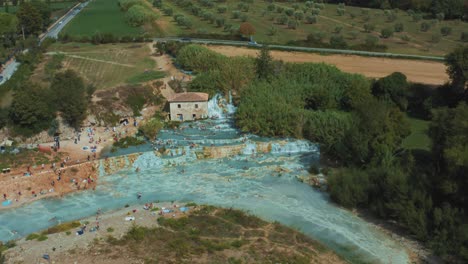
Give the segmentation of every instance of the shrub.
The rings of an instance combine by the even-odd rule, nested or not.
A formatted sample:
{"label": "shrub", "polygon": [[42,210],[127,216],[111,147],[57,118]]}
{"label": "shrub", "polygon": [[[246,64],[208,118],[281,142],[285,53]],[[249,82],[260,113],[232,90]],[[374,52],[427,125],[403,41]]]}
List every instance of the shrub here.
{"label": "shrub", "polygon": [[461,41],[464,42],[468,42],[468,32],[462,32],[460,38]]}
{"label": "shrub", "polygon": [[278,20],[276,20],[278,24],[282,24],[283,25],[287,24],[289,19],[288,18],[286,15],[281,15],[281,16],[276,19]]}
{"label": "shrub", "polygon": [[419,14],[413,14],[412,16],[413,22],[418,22],[422,19],[422,15],[418,13]]}
{"label": "shrub", "polygon": [[294,13],[294,9],[289,8],[285,10],[285,14],[288,16],[292,16]]}
{"label": "shrub", "polygon": [[304,13],[300,11],[296,11],[294,14],[294,17],[298,20],[303,20],[304,16]]}
{"label": "shrub", "polygon": [[368,199],[368,189],[370,188],[370,184],[369,177],[365,171],[354,169],[343,169],[329,176],[328,181],[329,185],[330,197],[335,201],[346,207],[351,208],[367,203]]}
{"label": "shrub", "polygon": [[33,234],[30,234],[26,237],[26,241],[30,240],[34,240],[40,237],[40,235],[36,233],[31,233]]}
{"label": "shrub", "polygon": [[144,0],[119,0],[118,3],[120,7],[123,11],[127,11],[128,10],[133,6],[135,5],[146,6]]}
{"label": "shrub", "polygon": [[222,17],[220,17],[216,19],[216,25],[219,27],[223,27],[225,23],[225,19]]}
{"label": "shrub", "polygon": [[364,23],[364,28],[365,32],[369,33],[373,31],[375,29],[375,25],[373,24],[366,23],[365,25]]}
{"label": "shrub", "polygon": [[218,13],[225,13],[227,10],[227,6],[219,6],[217,9]]}
{"label": "shrub", "polygon": [[126,20],[129,25],[136,27],[140,26],[147,22],[151,21],[154,17],[154,15],[151,11],[144,7],[139,5],[134,5],[129,9],[125,15]]}
{"label": "shrub", "polygon": [[353,39],[357,39],[357,37],[359,34],[359,32],[355,31],[350,31],[349,34],[350,38]]}
{"label": "shrub", "polygon": [[139,130],[150,140],[154,140],[154,139],[160,130],[161,129],[165,126],[164,125],[159,119],[153,118],[152,118],[141,126],[140,125]]}
{"label": "shrub", "polygon": [[441,38],[441,34],[439,33],[433,33],[431,36],[431,41],[432,43],[436,43],[440,42]]}
{"label": "shrub", "polygon": [[394,22],[397,18],[397,17],[396,13],[395,13],[391,11],[390,11],[386,14],[387,18],[387,22]]}
{"label": "shrub", "polygon": [[367,35],[369,36],[366,36],[365,43],[366,46],[371,47],[376,46],[378,44],[379,38],[375,36],[371,35]]}
{"label": "shrub", "polygon": [[343,16],[345,13],[345,9],[341,8],[337,8],[336,11],[339,16]]}
{"label": "shrub", "polygon": [[397,32],[403,32],[404,28],[404,27],[403,23],[398,22],[398,24],[397,22],[394,26],[394,31]]}
{"label": "shrub", "polygon": [[426,22],[422,22],[420,25],[420,30],[423,32],[427,32],[430,28],[430,24]]}
{"label": "shrub", "polygon": [[311,14],[314,15],[319,15],[320,13],[320,9],[316,8],[314,8],[311,10]]}
{"label": "shrub", "polygon": [[440,33],[444,36],[447,36],[451,34],[452,30],[452,28],[447,26],[445,26],[440,29]]}
{"label": "shrub", "polygon": [[277,6],[276,9],[277,14],[278,13],[282,13],[284,10],[284,8],[280,6]]}
{"label": "shrub", "polygon": [[393,34],[393,29],[389,28],[385,28],[381,30],[381,37],[384,38],[388,38],[392,36]]}
{"label": "shrub", "polygon": [[310,15],[306,16],[306,23],[310,24],[314,24],[317,23],[317,16],[313,15]]}
{"label": "shrub", "polygon": [[400,39],[407,42],[410,41],[410,37],[407,35],[403,35],[399,38],[402,38]]}
{"label": "shrub", "polygon": [[307,37],[307,41],[308,41],[312,43],[322,43],[322,42],[326,35],[324,32],[318,31],[317,31],[310,33]]}
{"label": "shrub", "polygon": [[171,8],[167,8],[163,9],[163,12],[168,16],[172,16],[173,14],[173,9]]}
{"label": "shrub", "polygon": [[291,29],[296,29],[298,26],[298,21],[293,19],[292,19],[288,21],[288,28]]}
{"label": "shrub", "polygon": [[246,22],[248,20],[248,16],[245,14],[241,14],[240,19],[242,22]]}
{"label": "shrub", "polygon": [[274,11],[275,9],[275,5],[274,4],[270,4],[267,6],[267,10],[270,11]]}
{"label": "shrub", "polygon": [[437,13],[436,15],[436,19],[439,21],[443,21],[445,17],[445,14],[443,13]]}
{"label": "shrub", "polygon": [[338,34],[337,35],[333,35],[330,39],[329,43],[332,48],[343,49],[348,47],[348,46],[343,36]]}
{"label": "shrub", "polygon": [[334,29],[334,33],[338,34],[341,33],[341,32],[343,28],[342,26],[336,26]]}
{"label": "shrub", "polygon": [[268,33],[266,33],[270,36],[273,36],[277,34],[278,31],[276,27],[272,25],[268,30]]}
{"label": "shrub", "polygon": [[239,10],[236,10],[232,12],[232,18],[234,19],[238,19],[240,17],[241,13]]}

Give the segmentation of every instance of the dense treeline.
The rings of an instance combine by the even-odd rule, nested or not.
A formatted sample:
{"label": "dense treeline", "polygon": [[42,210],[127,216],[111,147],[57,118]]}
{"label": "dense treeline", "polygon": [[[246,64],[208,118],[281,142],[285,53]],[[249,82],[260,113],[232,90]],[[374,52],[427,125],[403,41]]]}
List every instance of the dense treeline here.
{"label": "dense treeline", "polygon": [[42,87],[28,81],[22,82],[15,91],[12,104],[9,108],[9,119],[6,123],[11,125],[13,131],[20,135],[30,136],[54,126],[51,124],[54,122],[58,111],[67,124],[75,128],[79,127],[84,119],[87,115],[88,99],[95,89],[87,89],[82,79],[74,71],[68,70],[56,73],[52,78],[50,87]]}
{"label": "dense treeline", "polygon": [[19,54],[16,58],[21,64],[15,73],[2,87],[2,91],[12,91],[13,97],[11,105],[6,108],[0,108],[0,129],[8,125],[16,135],[30,136],[52,127],[57,128],[55,118],[59,112],[64,121],[73,127],[78,127],[86,116],[89,97],[94,91],[94,87],[87,87],[81,78],[74,72],[70,70],[63,72],[58,72],[62,67],[62,58],[59,56],[53,57],[49,63],[45,65],[45,70],[50,86],[43,87],[29,81],[29,79],[38,64],[43,58],[43,54],[54,40],[46,39],[40,47],[36,41],[29,42],[28,47],[28,52]]}
{"label": "dense treeline", "polygon": [[[323,2],[338,4],[344,3],[345,5],[373,8],[390,9],[398,8],[404,10],[411,10],[430,13],[435,17],[439,14],[443,14],[445,19],[461,19],[468,20],[468,4],[463,0],[393,0],[373,0],[369,1],[361,0],[329,0]],[[307,0],[301,2],[308,2]]]}
{"label": "dense treeline", "polygon": [[[418,239],[425,242],[437,254],[452,262],[456,262],[455,256],[461,260],[468,260],[468,198],[466,194],[468,169],[468,107],[467,76],[468,48],[462,46],[447,56],[448,68],[452,81],[436,90],[408,83],[404,74],[395,73],[375,81],[368,80],[362,76],[344,73],[332,66],[321,64],[290,64],[273,60],[265,48],[255,60],[243,58],[244,67],[252,69],[254,74],[248,77],[249,81],[238,87],[217,85],[228,80],[219,74],[233,59],[218,55],[202,47],[190,45],[181,48],[171,45],[171,49],[177,56],[177,60],[183,68],[199,72],[191,87],[211,92],[231,90],[241,98],[235,120],[241,130],[267,136],[295,137],[304,138],[320,143],[322,154],[335,161],[337,165],[328,175],[330,196],[334,201],[348,208],[364,208],[381,218],[395,220]],[[412,151],[403,148],[401,142],[411,133],[406,114],[418,116],[432,121],[429,133],[433,146],[431,151],[416,150]]]}

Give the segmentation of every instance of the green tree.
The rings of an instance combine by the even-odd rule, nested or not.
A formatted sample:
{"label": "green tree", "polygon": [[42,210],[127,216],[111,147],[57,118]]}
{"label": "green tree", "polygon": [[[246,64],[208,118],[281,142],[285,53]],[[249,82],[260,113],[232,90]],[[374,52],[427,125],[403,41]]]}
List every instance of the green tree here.
{"label": "green tree", "polygon": [[468,46],[460,46],[446,56],[445,61],[446,66],[447,64],[447,72],[451,80],[451,86],[453,91],[452,92],[458,95],[462,95],[465,91],[467,87],[468,83],[467,84],[468,78]]}
{"label": "green tree", "polygon": [[393,29],[389,28],[385,28],[381,30],[381,37],[384,38],[388,38],[392,36],[393,36]]}
{"label": "green tree", "polygon": [[5,13],[0,13],[0,38],[4,47],[11,47],[15,45],[16,41],[16,35],[18,24],[18,22],[17,17],[11,14]]}
{"label": "green tree", "polygon": [[452,28],[447,26],[442,26],[444,27],[441,27],[440,31],[443,36],[447,36],[451,34],[452,30]]}
{"label": "green tree", "polygon": [[313,15],[307,15],[305,19],[307,21],[305,22],[309,24],[313,24],[317,23],[317,16]]}
{"label": "green tree", "polygon": [[44,22],[42,16],[40,12],[31,2],[27,2],[20,6],[16,14],[19,24],[20,30],[25,32],[23,33],[27,35],[32,34],[36,34],[42,30]]}
{"label": "green tree", "polygon": [[402,141],[410,132],[409,125],[403,113],[397,108],[375,99],[370,99],[358,106],[355,115],[354,126],[352,126],[345,136],[343,141],[337,152],[338,156],[346,163],[359,165],[372,164],[379,166],[384,163],[386,158],[391,157],[399,148]]}
{"label": "green tree", "polygon": [[329,42],[331,47],[333,48],[340,49],[344,49],[348,47],[348,45],[346,42],[346,41],[343,36],[338,34],[335,34],[330,37],[330,41]]}
{"label": "green tree", "polygon": [[73,70],[68,70],[61,73],[57,73],[52,80],[50,88],[57,110],[61,112],[64,119],[70,126],[77,128],[81,125],[81,123],[87,115],[87,105],[88,107],[87,92],[83,81]]}
{"label": "green tree", "polygon": [[380,79],[373,85],[372,92],[377,98],[381,99],[394,104],[399,107],[402,111],[406,111],[408,103],[407,99],[407,93],[409,86],[407,79],[405,75],[399,72],[395,72]]}
{"label": "green tree", "polygon": [[394,31],[397,32],[402,32],[404,31],[404,27],[403,23],[399,22],[397,23],[395,23],[394,27]]}
{"label": "green tree", "polygon": [[25,83],[15,91],[9,114],[10,119],[17,133],[27,136],[30,136],[41,131],[46,129],[54,117],[54,110],[51,103],[52,101],[47,91],[36,85],[31,83]]}
{"label": "green tree", "polygon": [[367,23],[365,24],[364,25],[365,32],[369,33],[373,31],[374,31],[375,27],[375,26],[376,25]]}
{"label": "green tree", "polygon": [[366,206],[368,202],[369,197],[369,193],[370,183],[369,178],[366,172],[362,170],[350,168],[351,169],[342,169],[337,171],[330,175],[328,181],[329,191],[331,199],[343,206],[349,208],[354,208],[360,206]]}
{"label": "green tree", "polygon": [[270,53],[269,47],[267,45],[263,45],[261,50],[259,54],[255,60],[255,65],[256,73],[259,79],[269,79],[273,73],[273,59]]}

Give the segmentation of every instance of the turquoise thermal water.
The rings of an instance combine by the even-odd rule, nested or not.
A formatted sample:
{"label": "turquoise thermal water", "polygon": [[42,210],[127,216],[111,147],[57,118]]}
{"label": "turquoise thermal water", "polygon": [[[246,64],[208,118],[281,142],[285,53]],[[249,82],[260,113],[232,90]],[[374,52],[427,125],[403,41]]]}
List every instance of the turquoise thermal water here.
{"label": "turquoise thermal water", "polygon": [[[349,261],[355,263],[408,263],[408,256],[404,249],[390,238],[348,211],[339,208],[330,202],[327,195],[297,181],[296,176],[305,175],[310,164],[319,162],[319,150],[316,145],[304,140],[281,140],[262,138],[252,135],[243,135],[233,128],[232,119],[225,117],[224,111],[232,113],[235,109],[229,105],[223,109],[218,106],[218,96],[209,105],[210,113],[220,118],[216,119],[182,124],[183,130],[165,130],[160,133],[154,147],[170,149],[171,155],[160,157],[152,151],[145,152],[128,168],[109,175],[101,172],[100,183],[95,191],[86,191],[69,195],[61,199],[45,199],[14,209],[8,209],[0,212],[0,240],[5,241],[24,236],[61,222],[73,220],[93,215],[98,208],[108,211],[122,208],[126,204],[134,204],[152,201],[194,201],[198,203],[243,209],[268,220],[275,221],[294,227],[327,245]],[[240,146],[244,146],[241,155],[215,159],[197,159],[196,152],[201,150],[201,146]],[[272,142],[271,152],[267,154],[257,154],[256,142]],[[136,194],[142,192],[142,199],[137,201]]]}

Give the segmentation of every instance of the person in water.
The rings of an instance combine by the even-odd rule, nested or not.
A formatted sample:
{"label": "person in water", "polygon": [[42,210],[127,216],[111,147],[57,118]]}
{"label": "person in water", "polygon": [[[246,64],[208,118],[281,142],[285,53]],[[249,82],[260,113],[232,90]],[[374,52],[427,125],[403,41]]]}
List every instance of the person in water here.
{"label": "person in water", "polygon": [[141,199],[142,195],[143,194],[139,193],[137,195],[137,199]]}

